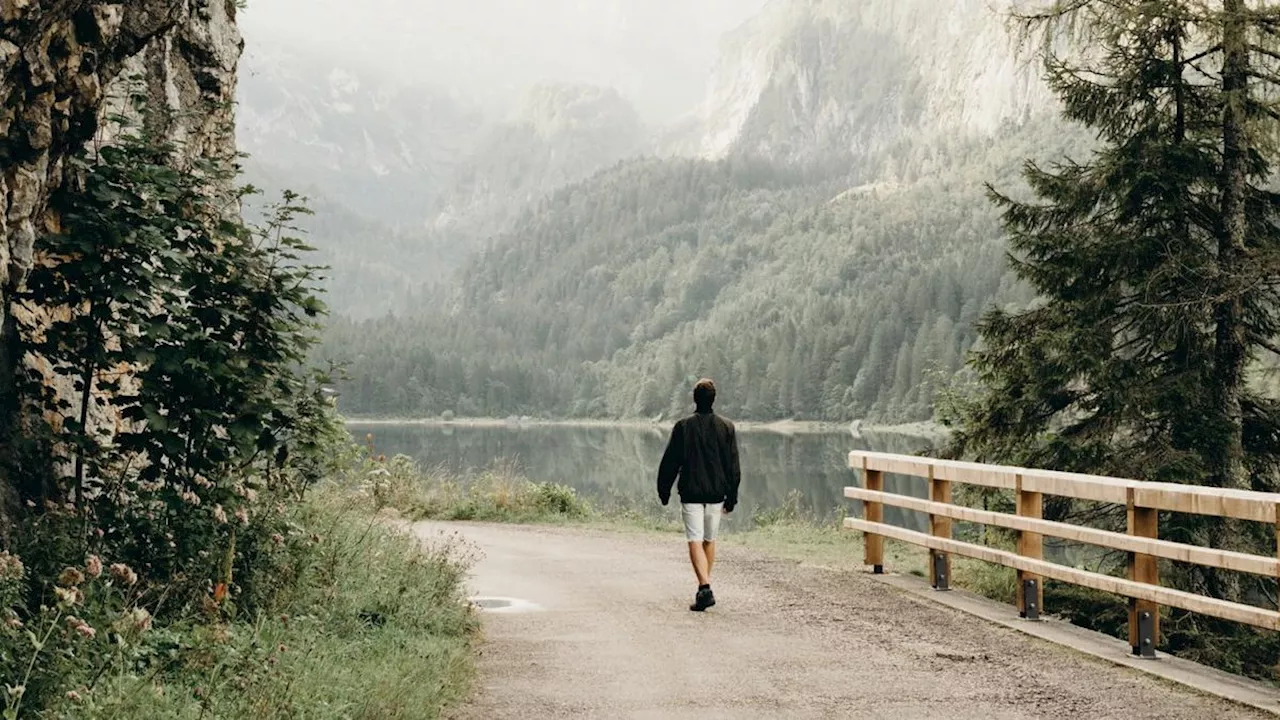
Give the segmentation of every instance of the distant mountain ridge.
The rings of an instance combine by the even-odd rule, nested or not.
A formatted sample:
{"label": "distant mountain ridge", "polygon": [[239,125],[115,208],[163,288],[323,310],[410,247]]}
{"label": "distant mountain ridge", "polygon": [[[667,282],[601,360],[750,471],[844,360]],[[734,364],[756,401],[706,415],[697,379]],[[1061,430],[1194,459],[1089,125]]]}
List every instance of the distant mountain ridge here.
{"label": "distant mountain ridge", "polygon": [[[462,100],[432,88],[390,82],[322,59],[280,51],[248,53],[241,74],[240,144],[283,185],[315,188],[328,209],[338,207],[386,231],[313,238],[329,255],[396,269],[407,284],[440,282],[475,251],[501,241],[527,213],[538,213],[552,193],[601,177],[597,174],[643,156],[715,160],[747,157],[803,169],[811,182],[830,183],[834,196],[858,186],[889,187],[901,180],[903,153],[919,166],[925,149],[949,138],[987,138],[1051,115],[1056,104],[1031,63],[1019,53],[1000,14],[1013,0],[770,0],[762,12],[726,36],[703,103],[684,120],[668,128],[645,127],[632,105],[614,89],[550,82],[531,87],[524,103],[507,117],[488,117]],[[366,317],[401,308],[379,300],[357,306],[340,300],[336,311]],[[353,222],[318,218],[317,227],[354,229]],[[385,298],[398,292],[344,293],[343,298]],[[333,272],[382,277],[341,267]],[[420,237],[423,251],[405,252]]]}

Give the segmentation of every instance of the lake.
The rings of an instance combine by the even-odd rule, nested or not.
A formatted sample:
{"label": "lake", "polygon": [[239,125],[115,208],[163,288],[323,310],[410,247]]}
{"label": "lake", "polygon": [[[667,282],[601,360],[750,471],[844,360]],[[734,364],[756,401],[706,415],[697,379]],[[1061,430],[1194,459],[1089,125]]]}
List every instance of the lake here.
{"label": "lake", "polygon": [[[485,469],[499,462],[512,462],[531,481],[568,484],[597,507],[661,510],[656,497],[656,471],[670,431],[658,428],[619,426],[443,426],[416,424],[350,424],[352,435],[360,442],[371,432],[378,452],[389,456],[401,454],[414,458],[424,467],[443,467],[461,474]],[[843,487],[858,483],[857,474],[847,468],[847,456],[852,449],[911,454],[928,447],[930,441],[912,436],[868,432],[857,438],[848,433],[807,433],[787,434],[766,430],[738,430],[742,478],[739,507],[749,515],[781,508],[790,502],[806,518],[833,520],[856,503],[843,499]],[[888,476],[885,489],[927,498],[926,482],[922,479]],[[926,518],[917,514],[886,507],[886,521],[919,530],[926,530]]]}

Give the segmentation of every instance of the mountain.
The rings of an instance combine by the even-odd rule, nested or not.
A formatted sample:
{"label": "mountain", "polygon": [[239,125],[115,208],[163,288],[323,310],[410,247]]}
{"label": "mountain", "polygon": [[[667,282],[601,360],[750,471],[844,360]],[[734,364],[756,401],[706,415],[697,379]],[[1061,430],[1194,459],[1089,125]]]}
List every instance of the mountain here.
{"label": "mountain", "polygon": [[246,178],[275,193],[288,187],[309,197],[315,215],[299,222],[320,252],[321,261],[333,267],[329,284],[331,306],[338,313],[362,318],[411,309],[419,290],[445,279],[475,250],[508,227],[527,206],[551,192],[640,152],[649,136],[634,108],[614,90],[580,85],[546,83],[532,88],[523,104],[508,117],[494,119],[429,86],[382,81],[376,74],[337,66],[316,57],[280,50],[272,53],[250,52],[242,64],[237,133],[241,149],[249,155]]}
{"label": "mountain", "polygon": [[[342,386],[343,411],[359,415],[543,415],[604,418],[670,416],[687,407],[688,377],[709,375],[721,382],[724,412],[747,419],[917,419],[930,417],[935,392],[956,372],[976,338],[974,322],[991,303],[1020,304],[1031,299],[1007,271],[996,211],[985,201],[983,181],[1013,186],[1022,160],[1030,154],[1062,155],[1080,146],[1081,137],[1051,122],[1026,125],[997,139],[988,136],[895,147],[865,166],[853,188],[842,177],[816,181],[802,170],[751,158],[640,160],[623,164],[547,197],[459,272],[454,291],[414,316],[362,324],[340,322],[331,327],[321,356],[351,361],[353,381]],[[880,181],[874,168],[895,167],[899,181]]]}
{"label": "mountain", "polygon": [[809,162],[830,155],[845,158],[892,145],[904,137],[952,132],[985,134],[1055,108],[1054,100],[1026,55],[1021,56],[1000,15],[1011,4],[1006,0],[993,7],[991,0],[877,0],[857,3],[844,0],[772,0],[760,14],[726,37],[703,105],[669,141],[669,152],[715,159],[736,153],[757,154],[780,161]]}
{"label": "mountain", "polygon": [[245,54],[240,73],[237,137],[242,150],[295,183],[306,183],[372,219],[391,224],[422,224],[452,181],[455,170],[468,156],[485,124],[484,118],[453,98],[426,87],[382,80],[376,73],[334,65],[322,59],[284,51],[267,52],[255,50]]}
{"label": "mountain", "polygon": [[563,84],[540,84],[530,91],[517,114],[487,131],[468,158],[456,169],[447,198],[431,223],[437,227],[453,227],[480,238],[503,230],[524,208],[555,189],[585,179],[597,171],[641,152],[648,135],[635,109],[613,89]]}
{"label": "mountain", "polygon": [[931,0],[777,0],[726,40],[717,73],[699,112],[658,136],[656,157],[626,160],[536,200],[474,254],[423,311],[404,317],[333,325],[321,355],[352,361],[352,381],[342,387],[344,410],[361,415],[536,415],[614,417],[669,416],[686,408],[689,377],[709,374],[721,382],[725,412],[748,419],[919,419],[931,416],[935,394],[959,370],[976,337],[975,324],[985,307],[1024,304],[1032,298],[1008,271],[998,215],[986,198],[985,182],[1016,194],[1026,158],[1057,159],[1089,149],[1088,134],[1059,120],[1048,92],[1018,57],[999,16],[976,0],[958,0],[942,10]]}
{"label": "mountain", "polygon": [[294,219],[293,225],[304,233],[306,241],[317,249],[311,262],[327,267],[322,285],[326,291],[326,301],[335,312],[351,318],[362,319],[415,311],[423,293],[432,287],[445,283],[453,271],[465,262],[469,251],[450,234],[414,225],[395,225],[382,222],[356,212],[315,185],[296,182],[297,176],[249,158],[244,164],[241,180],[259,189],[260,193],[246,198],[243,205],[246,219],[259,224],[267,217],[273,203],[278,203],[286,189],[299,193],[311,213]]}

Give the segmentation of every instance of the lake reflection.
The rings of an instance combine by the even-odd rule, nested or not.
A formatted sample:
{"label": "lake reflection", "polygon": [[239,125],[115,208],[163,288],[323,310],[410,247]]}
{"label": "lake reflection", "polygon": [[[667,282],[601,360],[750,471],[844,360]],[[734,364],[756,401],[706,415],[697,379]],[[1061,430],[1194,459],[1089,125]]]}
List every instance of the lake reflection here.
{"label": "lake reflection", "polygon": [[[373,433],[379,453],[409,455],[425,467],[444,467],[459,473],[486,469],[498,461],[512,461],[529,480],[567,484],[595,504],[608,507],[659,508],[656,497],[656,471],[669,431],[656,428],[618,427],[517,426],[491,427],[351,424],[350,431],[361,442],[367,433]],[[911,454],[928,447],[928,441],[916,437],[868,433],[856,438],[849,433],[788,435],[775,432],[738,430],[742,476],[740,508],[752,514],[781,507],[793,492],[798,494],[800,509],[807,517],[833,520],[848,508],[861,514],[861,504],[843,499],[843,487],[861,482],[847,466],[847,454],[854,449]],[[887,476],[886,490],[927,498],[926,482],[922,479]],[[919,530],[927,528],[924,516],[886,507],[886,521]]]}

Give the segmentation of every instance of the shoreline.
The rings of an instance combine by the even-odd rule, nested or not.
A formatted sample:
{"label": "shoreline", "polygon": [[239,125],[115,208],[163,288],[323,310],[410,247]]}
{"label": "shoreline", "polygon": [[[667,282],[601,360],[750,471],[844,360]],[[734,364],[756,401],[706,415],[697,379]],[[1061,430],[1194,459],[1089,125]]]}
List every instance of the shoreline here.
{"label": "shoreline", "polygon": [[[575,419],[560,420],[546,419],[457,418],[450,421],[437,418],[347,418],[343,421],[347,426],[366,427],[414,425],[433,428],[565,428],[643,429],[666,430],[672,427],[674,420],[609,420]],[[893,424],[868,424],[861,421],[850,423],[786,420],[765,422],[763,421],[733,421],[736,427],[746,432],[770,432],[787,435],[802,434],[890,434],[944,441],[947,435],[946,428],[931,421],[921,421]]]}

